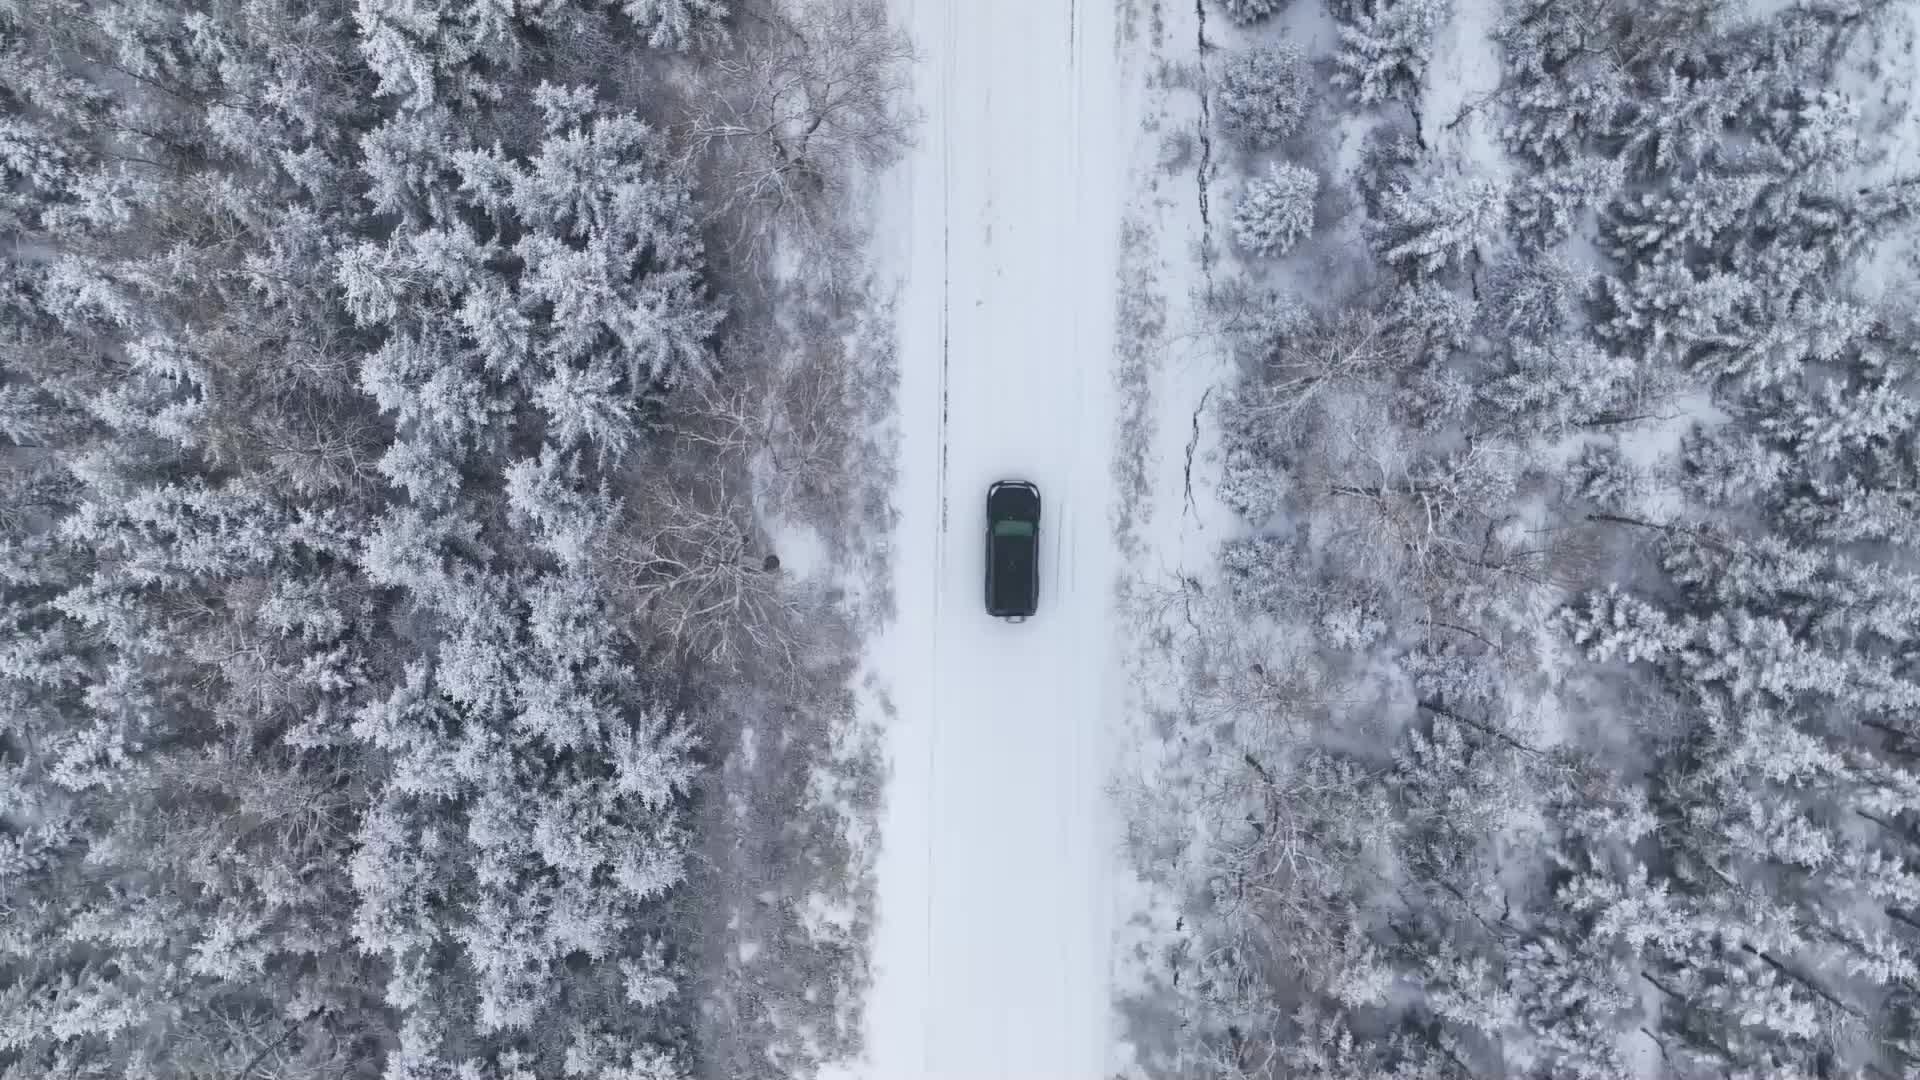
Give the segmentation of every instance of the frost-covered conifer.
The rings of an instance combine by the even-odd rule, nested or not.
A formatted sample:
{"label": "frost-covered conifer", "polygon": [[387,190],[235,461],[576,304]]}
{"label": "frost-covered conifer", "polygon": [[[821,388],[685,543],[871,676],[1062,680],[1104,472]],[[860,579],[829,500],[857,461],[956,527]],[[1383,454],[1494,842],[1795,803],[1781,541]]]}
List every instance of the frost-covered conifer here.
{"label": "frost-covered conifer", "polygon": [[1617,658],[1629,663],[1662,659],[1688,642],[1693,635],[1691,628],[1674,622],[1667,614],[1648,603],[1611,585],[1603,592],[1589,593],[1580,606],[1567,609],[1562,615],[1575,642],[1585,648],[1590,659],[1606,663]]}
{"label": "frost-covered conifer", "polygon": [[1218,493],[1223,502],[1254,524],[1263,523],[1279,512],[1291,492],[1293,479],[1274,441],[1274,433],[1259,409],[1244,401],[1236,400],[1223,407],[1223,468]]}
{"label": "frost-covered conifer", "polygon": [[1617,159],[1583,156],[1526,176],[1515,184],[1510,195],[1512,225],[1524,239],[1528,247],[1538,250],[1560,242],[1573,233],[1585,214],[1605,208],[1625,183],[1625,164]]}
{"label": "frost-covered conifer", "polygon": [[121,377],[94,391],[86,403],[87,412],[95,419],[112,427],[126,437],[152,436],[185,449],[198,448],[206,438],[206,384],[210,376],[205,359],[181,339],[165,334],[150,334],[126,344],[127,369]]}
{"label": "frost-covered conifer", "polygon": [[534,388],[533,400],[548,416],[548,437],[563,448],[588,443],[601,451],[610,459],[617,459],[639,439],[635,398],[620,391],[615,373],[564,366],[557,369]]}
{"label": "frost-covered conifer", "polygon": [[[1482,730],[1468,727],[1461,716],[1480,707],[1466,700],[1447,705],[1434,702],[1452,716],[1434,713],[1430,731],[1411,730],[1394,755],[1395,768],[1388,780],[1402,802],[1401,852],[1407,866],[1425,879],[1469,890],[1484,878],[1497,845],[1515,840],[1530,827],[1534,797],[1509,743],[1488,741]],[[1487,729],[1499,730],[1500,720],[1488,724],[1467,716]]]}
{"label": "frost-covered conifer", "polygon": [[1920,412],[1920,404],[1905,388],[1883,383],[1875,385],[1847,385],[1829,378],[1804,391],[1797,389],[1781,395],[1773,410],[1756,425],[1762,432],[1805,462],[1829,462],[1845,453],[1864,453],[1909,435]]}
{"label": "frost-covered conifer", "polygon": [[632,114],[603,111],[593,104],[593,96],[543,84],[535,96],[546,117],[547,133],[530,161],[496,165],[512,213],[534,231],[515,246],[525,265],[520,287],[524,304],[550,309],[550,330],[538,347],[552,367],[583,362],[609,339],[617,346],[610,363],[634,391],[709,368],[709,340],[721,315],[704,301],[700,246],[687,211],[685,189],[664,175],[665,149],[659,136]]}
{"label": "frost-covered conifer", "polygon": [[1570,486],[1578,497],[1591,503],[1603,510],[1617,513],[1629,510],[1646,493],[1649,483],[1646,473],[1620,452],[1617,446],[1610,444],[1587,444],[1577,459],[1569,465],[1567,477]]}
{"label": "frost-covered conifer", "polygon": [[1390,302],[1394,311],[1404,322],[1407,330],[1423,344],[1427,354],[1422,358],[1432,365],[1467,347],[1472,340],[1480,306],[1475,297],[1432,281],[1415,281],[1403,284],[1395,290]]}
{"label": "frost-covered conifer", "polygon": [[1291,1038],[1278,1044],[1276,1059],[1294,1076],[1332,1079],[1338,1077],[1361,1076],[1377,1071],[1376,1046],[1354,1036],[1342,1016],[1321,1011],[1309,1005],[1304,1005],[1290,1017]]}
{"label": "frost-covered conifer", "polygon": [[1441,425],[1464,419],[1473,407],[1477,390],[1466,375],[1449,366],[1430,366],[1411,377],[1395,394],[1395,404],[1409,417],[1423,423]]}
{"label": "frost-covered conifer", "polygon": [[1269,168],[1267,175],[1249,181],[1234,209],[1232,224],[1235,239],[1242,248],[1255,255],[1272,256],[1284,254],[1312,232],[1314,203],[1320,187],[1319,175],[1305,167],[1276,163]]}
{"label": "frost-covered conifer", "polygon": [[648,940],[636,956],[620,962],[626,1002],[644,1009],[653,1008],[667,1001],[675,993],[678,979],[683,973],[678,966],[667,961],[665,941],[656,937]]}
{"label": "frost-covered conifer", "polygon": [[1789,471],[1789,459],[1780,450],[1757,437],[1729,428],[1696,428],[1683,437],[1680,478],[1681,487],[1690,496],[1710,506],[1739,506],[1772,490]]}
{"label": "frost-covered conifer", "polygon": [[720,0],[622,0],[620,11],[646,35],[649,46],[662,49],[688,50],[698,43],[704,34],[713,34],[721,29],[729,13],[728,7]]}
{"label": "frost-covered conifer", "polygon": [[1505,98],[1508,120],[1502,135],[1512,150],[1546,169],[1567,164],[1599,142],[1611,138],[1625,118],[1632,99],[1631,74],[1611,58],[1616,12],[1608,0],[1522,0],[1509,6],[1498,30],[1506,72]]}
{"label": "frost-covered conifer", "polygon": [[1508,210],[1505,190],[1492,180],[1419,173],[1383,192],[1379,219],[1373,224],[1370,240],[1381,260],[1413,276],[1434,275],[1499,241]]}
{"label": "frost-covered conifer", "polygon": [[1504,258],[1491,264],[1483,280],[1484,309],[1493,327],[1502,334],[1537,341],[1563,336],[1577,330],[1581,307],[1595,276],[1592,270],[1575,265],[1570,259],[1542,254]]}
{"label": "frost-covered conifer", "polygon": [[1220,549],[1219,556],[1222,573],[1234,601],[1252,613],[1279,615],[1290,614],[1302,591],[1300,554],[1295,545],[1273,537],[1258,536],[1229,542]]}
{"label": "frost-covered conifer", "polygon": [[1285,7],[1291,0],[1218,0],[1219,4],[1230,19],[1236,23],[1244,25],[1259,22],[1277,13]]}
{"label": "frost-covered conifer", "polygon": [[1369,127],[1362,137],[1359,162],[1353,173],[1353,181],[1361,196],[1369,218],[1375,220],[1383,218],[1385,200],[1394,188],[1404,185],[1421,159],[1421,148],[1417,134],[1400,125],[1383,123]]}
{"label": "frost-covered conifer", "polygon": [[622,796],[633,799],[650,810],[660,812],[672,806],[674,800],[688,794],[696,774],[696,767],[691,755],[698,741],[682,720],[655,706],[645,710],[630,723],[611,732],[609,745],[615,773],[615,785]]}
{"label": "frost-covered conifer", "polygon": [[588,485],[578,453],[559,450],[548,444],[536,459],[521,459],[504,469],[508,504],[518,519],[532,525],[538,544],[568,569],[579,568],[592,557],[594,545],[611,527],[619,504],[607,491],[604,479],[597,487]]}
{"label": "frost-covered conifer", "polygon": [[[361,53],[379,80],[379,94],[397,96],[408,108],[427,109],[436,99],[436,65],[431,44],[452,36],[444,31],[441,16],[436,10],[388,0],[367,0],[354,12],[361,34]],[[457,50],[450,59],[462,59]]]}
{"label": "frost-covered conifer", "polygon": [[1378,0],[1339,28],[1340,48],[1336,56],[1335,84],[1346,89],[1359,104],[1369,105],[1415,93],[1425,76],[1435,36],[1452,14],[1452,0]]}
{"label": "frost-covered conifer", "polygon": [[116,504],[104,501],[83,503],[63,524],[64,539],[82,544],[115,568],[115,576],[130,587],[151,586],[186,588],[252,572],[263,572],[288,555],[289,514],[270,494],[245,481],[217,487],[198,479],[184,485],[174,484],[137,491]]}
{"label": "frost-covered conifer", "polygon": [[1885,542],[1908,548],[1920,548],[1920,491],[1905,483],[1888,483],[1884,480],[1871,485],[1854,475],[1834,480],[1808,480],[1787,490],[1778,500],[1778,513],[1784,529],[1800,537],[1830,543]]}
{"label": "frost-covered conifer", "polygon": [[1327,966],[1314,969],[1314,975],[1323,980],[1323,992],[1344,1007],[1357,1008],[1382,1005],[1386,1002],[1396,979],[1395,974],[1376,946],[1356,930],[1351,929],[1340,938],[1338,951]]}
{"label": "frost-covered conifer", "polygon": [[1442,1020],[1493,1037],[1506,1031],[1518,1021],[1519,1001],[1517,996],[1505,983],[1504,976],[1485,955],[1461,956],[1443,943],[1436,950],[1421,957],[1427,1001]]}
{"label": "frost-covered conifer", "polygon": [[371,183],[366,196],[375,211],[382,214],[403,214],[418,225],[449,218],[454,210],[448,201],[450,162],[448,156],[456,147],[454,115],[442,104],[396,114],[360,138],[363,154],[360,167]]}
{"label": "frost-covered conifer", "polygon": [[1703,370],[1725,352],[1742,347],[1752,337],[1753,324],[1767,293],[1758,282],[1739,274],[1716,270],[1698,273],[1682,263],[1656,263],[1643,266],[1630,282],[1611,277],[1603,279],[1606,301],[1612,309],[1611,317],[1597,328],[1601,336],[1643,350],[1662,363],[1682,358]]}
{"label": "frost-covered conifer", "polygon": [[1744,239],[1748,232],[1744,219],[1771,180],[1766,175],[1696,176],[1664,190],[1628,195],[1614,203],[1606,231],[1616,258],[1627,262],[1643,264],[1726,259],[1736,238]]}
{"label": "frost-covered conifer", "polygon": [[1294,133],[1306,115],[1309,105],[1303,55],[1296,45],[1284,44],[1276,46],[1258,46],[1236,53],[1222,65],[1215,95],[1215,112],[1221,129],[1247,150],[1267,149]]}
{"label": "frost-covered conifer", "polygon": [[1519,344],[1513,351],[1507,372],[1486,385],[1481,395],[1488,408],[1518,432],[1553,439],[1577,428],[1626,419],[1633,405],[1635,367],[1631,361],[1578,338],[1563,338],[1548,342]]}
{"label": "frost-covered conifer", "polygon": [[1920,683],[1915,683],[1883,657],[1861,652],[1830,651],[1799,637],[1783,619],[1736,609],[1728,613],[1717,613],[1699,622],[1695,648],[1687,655],[1687,670],[1696,679],[1722,684],[1735,700],[1793,700],[1799,695],[1816,695],[1846,707],[1876,713],[1894,713],[1920,705]]}
{"label": "frost-covered conifer", "polygon": [[[1871,312],[1846,298],[1796,295],[1770,302],[1756,334],[1748,335],[1733,348],[1716,349],[1701,356],[1694,368],[1705,378],[1730,378],[1749,392],[1763,391],[1795,381],[1809,363],[1832,363],[1869,343],[1875,321]],[[1782,283],[1784,292],[1792,293],[1791,283]]]}

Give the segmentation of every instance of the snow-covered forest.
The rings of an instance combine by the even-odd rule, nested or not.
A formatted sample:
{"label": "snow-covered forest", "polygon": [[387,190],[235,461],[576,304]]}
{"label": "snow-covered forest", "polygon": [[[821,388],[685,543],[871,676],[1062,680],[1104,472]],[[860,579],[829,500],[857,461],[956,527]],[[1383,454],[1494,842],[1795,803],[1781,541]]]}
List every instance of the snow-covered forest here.
{"label": "snow-covered forest", "polygon": [[[1920,4],[1868,0],[1112,0],[1120,40],[1093,65],[1073,5],[1052,22],[1073,73],[1023,84],[953,6],[922,98],[943,125],[904,204],[946,218],[891,222],[923,280],[898,293],[870,244],[876,177],[914,140],[913,50],[885,0],[4,0],[0,18],[0,1079],[785,1080],[860,1056],[881,764],[877,718],[940,692],[933,649],[1027,649],[1086,666],[1029,673],[1027,688],[1110,674],[1094,628],[1109,620],[1133,679],[1116,717],[1127,883],[933,882],[935,850],[999,857],[952,821],[991,797],[1092,781],[1095,700],[1062,702],[1049,731],[1061,770],[1006,768],[1004,793],[960,791],[937,763],[996,768],[1022,748],[926,742],[916,867],[925,1003],[992,983],[954,958],[991,919],[1120,917],[1117,1018],[1129,1080],[1920,1076]],[[1016,629],[940,602],[948,539],[974,527],[948,500],[948,310],[1008,368],[1047,364],[1061,402],[1112,376],[1115,431],[1060,425],[1057,520],[1118,525],[1054,531],[1048,612]],[[1067,140],[1020,115],[1076,118],[1112,62],[1155,156],[1116,230],[1119,283],[1113,372],[1091,369],[1098,282],[1040,307],[998,260],[1104,236],[1111,131]],[[891,613],[889,552],[908,513],[930,545],[912,667],[868,667],[861,636]],[[1045,995],[1008,995],[898,1041],[916,1062]],[[933,491],[892,491],[908,381]],[[1083,871],[1105,823],[1017,823]],[[1000,468],[1009,433],[986,423],[954,440],[968,468]],[[897,380],[892,301],[919,312],[917,380]],[[1113,439],[1115,507],[1073,467]],[[1075,1062],[1105,1002],[1062,1011]],[[1022,184],[1101,195],[1053,214]],[[950,415],[977,418],[1003,388],[974,385]],[[1111,620],[1102,561],[1109,541],[1122,574]],[[1225,373],[1171,406],[1153,393]],[[1033,361],[1017,335],[1060,346]]]}
{"label": "snow-covered forest", "polygon": [[1170,657],[1181,689],[1154,700],[1155,737],[1128,797],[1134,867],[1174,899],[1139,949],[1146,979],[1128,1003],[1142,1075],[1194,1077],[1895,1077],[1920,1071],[1920,336],[1913,5],[1872,0],[1207,0],[1198,51],[1161,84],[1201,99],[1203,155],[1170,133],[1164,161],[1227,207],[1202,243],[1197,334],[1231,352],[1233,382],[1213,395],[1218,497],[1237,522],[1209,574],[1151,575],[1130,590],[1148,658]]}
{"label": "snow-covered forest", "polygon": [[[694,1074],[741,1076],[700,1027],[727,987],[705,968],[723,907],[700,888],[727,871],[703,849],[804,843],[786,803],[709,836],[709,767],[734,750],[748,705],[763,711],[761,761],[811,738],[842,674],[831,602],[795,586],[760,516],[769,507],[829,534],[864,494],[844,479],[859,439],[835,297],[851,286],[843,195],[855,176],[896,154],[909,128],[899,89],[909,51],[878,1],[564,0],[542,3],[23,0],[0,7],[0,619],[0,1076],[664,1080]],[[768,798],[812,799],[804,760]],[[799,251],[813,272],[797,297],[781,273]],[[816,998],[855,970],[806,972]]]}

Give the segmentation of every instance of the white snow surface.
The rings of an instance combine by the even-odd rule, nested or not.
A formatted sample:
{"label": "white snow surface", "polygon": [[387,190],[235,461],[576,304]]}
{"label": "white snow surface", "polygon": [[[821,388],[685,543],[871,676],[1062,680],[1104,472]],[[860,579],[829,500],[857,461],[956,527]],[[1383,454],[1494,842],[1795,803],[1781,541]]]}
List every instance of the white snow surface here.
{"label": "white snow surface", "polygon": [[[1112,0],[895,0],[920,53],[915,92],[926,117],[915,150],[887,181],[875,256],[901,276],[898,519],[890,554],[896,617],[871,645],[867,686],[887,706],[889,760],[863,1073],[877,1080],[922,1078],[1100,1080],[1111,1048],[1112,886],[1119,856],[1106,786],[1112,746],[1107,734],[1121,687],[1113,612],[1113,323],[1125,121]],[[984,498],[989,483],[1006,477],[1035,481],[1043,494],[1039,614],[1016,626],[984,613]]]}

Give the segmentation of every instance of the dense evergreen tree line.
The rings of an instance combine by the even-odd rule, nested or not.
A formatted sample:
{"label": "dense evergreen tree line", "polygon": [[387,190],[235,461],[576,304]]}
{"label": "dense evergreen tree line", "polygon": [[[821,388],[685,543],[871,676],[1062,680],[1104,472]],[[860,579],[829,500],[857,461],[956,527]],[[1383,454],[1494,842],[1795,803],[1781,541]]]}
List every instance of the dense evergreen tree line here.
{"label": "dense evergreen tree line", "polygon": [[685,387],[715,373],[724,310],[704,255],[699,161],[665,133],[689,50],[728,50],[728,9],[714,0],[470,4],[25,0],[0,7],[0,509],[0,1076],[670,1079],[690,1065],[668,919],[688,844],[682,819],[698,732],[686,709],[689,666],[721,656],[743,576],[763,568],[737,541],[751,519],[703,494],[700,442],[663,439]]}
{"label": "dense evergreen tree line", "polygon": [[1225,497],[1252,528],[1222,551],[1223,598],[1201,606],[1192,725],[1159,812],[1206,823],[1160,852],[1183,859],[1202,917],[1179,981],[1193,1024],[1183,1066],[1230,1077],[1904,1076],[1920,1067],[1920,678],[1918,322],[1882,289],[1884,242],[1911,233],[1920,183],[1887,170],[1841,77],[1848,54],[1887,6],[1814,0],[1760,16],[1719,0],[1508,0],[1496,31],[1504,77],[1483,109],[1507,156],[1499,163],[1451,158],[1420,140],[1451,125],[1404,122],[1449,4],[1373,0],[1344,6],[1337,78],[1372,129],[1357,179],[1375,272],[1363,292],[1334,299],[1248,285],[1221,292],[1216,311],[1248,374],[1225,408]]}

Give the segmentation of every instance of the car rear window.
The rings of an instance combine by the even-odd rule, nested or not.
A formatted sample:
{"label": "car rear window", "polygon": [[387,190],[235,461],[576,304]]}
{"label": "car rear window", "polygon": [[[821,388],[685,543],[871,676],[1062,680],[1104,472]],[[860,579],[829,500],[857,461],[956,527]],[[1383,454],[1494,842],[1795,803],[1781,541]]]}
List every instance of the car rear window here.
{"label": "car rear window", "polygon": [[1034,533],[1034,525],[1029,522],[1014,520],[1005,520],[995,523],[993,532],[996,537],[1032,537]]}

